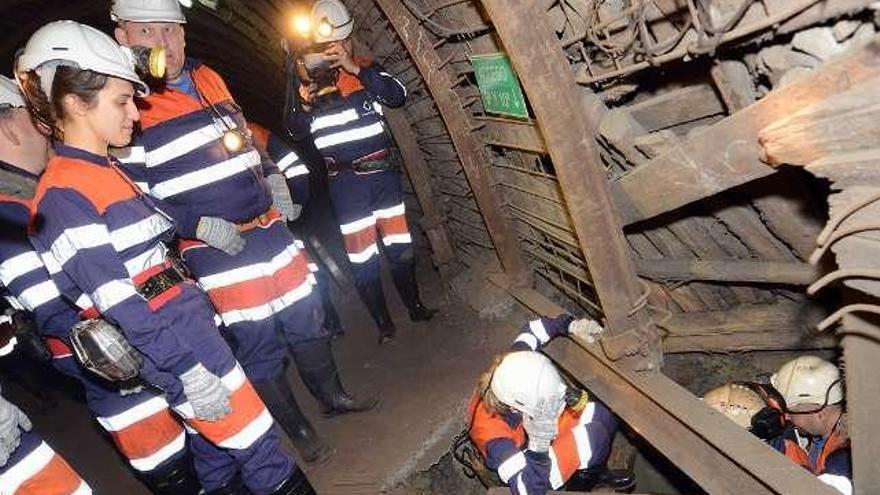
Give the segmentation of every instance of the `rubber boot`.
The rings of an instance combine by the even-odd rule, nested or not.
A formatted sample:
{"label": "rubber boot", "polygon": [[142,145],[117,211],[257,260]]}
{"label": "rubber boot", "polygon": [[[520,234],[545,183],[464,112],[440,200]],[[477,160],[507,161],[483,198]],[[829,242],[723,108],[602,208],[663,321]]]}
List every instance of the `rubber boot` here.
{"label": "rubber boot", "polygon": [[309,390],[322,406],[322,413],[326,418],[348,413],[368,411],[376,407],[380,400],[374,396],[359,400],[352,397],[343,388],[333,356],[329,339],[316,339],[301,343],[293,347],[292,353],[301,377]]}
{"label": "rubber boot", "polygon": [[334,452],[321,438],[300,409],[288,382],[283,373],[274,379],[263,382],[252,382],[255,388],[271,413],[273,417],[287,434],[306,463],[322,463],[329,459]]}
{"label": "rubber boot", "polygon": [[235,478],[220,488],[205,492],[205,495],[252,495],[250,491],[246,487],[240,477],[236,476]]}
{"label": "rubber boot", "polygon": [[316,492],[304,474],[299,468],[295,466],[293,474],[286,480],[274,491],[269,495],[316,495]]}
{"label": "rubber boot", "polygon": [[330,334],[333,340],[337,340],[345,335],[340,318],[333,303],[330,293],[330,282],[329,277],[325,274],[326,270],[315,273],[318,280],[318,288],[324,313],[323,326]]}
{"label": "rubber boot", "polygon": [[592,491],[600,489],[616,492],[623,493],[631,491],[635,488],[636,482],[634,474],[627,470],[613,470],[603,466],[595,466],[595,467],[579,470],[574,473],[564,486],[566,490],[575,491]]}
{"label": "rubber boot", "polygon": [[185,454],[164,464],[151,472],[141,474],[140,478],[153,494],[160,495],[197,495],[201,492],[202,488],[196,476],[192,463],[191,455]]}
{"label": "rubber boot", "polygon": [[438,310],[426,308],[420,298],[419,291],[415,275],[415,267],[413,263],[392,265],[391,271],[392,279],[404,303],[408,310],[409,316],[411,321],[426,321],[432,319]]}
{"label": "rubber boot", "polygon": [[387,308],[386,302],[380,279],[377,279],[372,281],[356,283],[356,287],[363,301],[367,307],[378,328],[379,334],[378,344],[383,345],[394,341],[396,334],[396,329]]}

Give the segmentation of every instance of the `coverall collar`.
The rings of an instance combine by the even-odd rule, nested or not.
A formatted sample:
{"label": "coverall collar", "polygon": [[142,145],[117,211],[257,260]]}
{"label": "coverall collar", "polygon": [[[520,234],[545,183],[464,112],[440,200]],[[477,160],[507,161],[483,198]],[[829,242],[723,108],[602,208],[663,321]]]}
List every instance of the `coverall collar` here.
{"label": "coverall collar", "polygon": [[102,156],[74,147],[64,144],[59,143],[54,146],[55,153],[59,156],[85,161],[102,166],[110,166],[110,161],[107,156]]}
{"label": "coverall collar", "polygon": [[0,160],[0,170],[9,173],[19,175],[22,177],[29,179],[37,180],[38,176],[13,164]]}

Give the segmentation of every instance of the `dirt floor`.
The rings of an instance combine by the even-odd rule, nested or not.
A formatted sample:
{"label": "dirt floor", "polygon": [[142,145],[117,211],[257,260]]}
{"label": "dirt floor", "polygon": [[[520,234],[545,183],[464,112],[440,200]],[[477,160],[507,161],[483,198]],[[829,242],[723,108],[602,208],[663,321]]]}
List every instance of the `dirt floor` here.
{"label": "dirt floor", "polygon": [[[495,354],[508,346],[525,315],[518,311],[509,311],[506,318],[489,321],[480,319],[475,311],[462,301],[452,296],[429,267],[420,267],[419,276],[423,283],[423,298],[427,305],[440,309],[440,314],[428,323],[412,324],[390,283],[385,283],[391,311],[400,337],[391,345],[380,348],[376,342],[377,333],[365,309],[354,293],[335,288],[333,296],[348,334],[336,343],[336,356],[346,386],[353,394],[378,394],[383,401],[378,411],[327,420],[320,417],[316,403],[302,386],[293,367],[289,369],[301,405],[323,436],[337,451],[334,457],[321,466],[304,466],[319,494],[372,494],[466,493],[464,486],[480,484],[460,476],[459,487],[449,492],[450,479],[444,473],[441,491],[432,491],[428,470],[447,453],[454,437],[464,426],[464,410],[477,377]],[[78,400],[75,387],[52,393],[54,403],[41,402],[23,389],[39,386],[9,384],[8,393],[23,405],[44,437],[67,458],[99,494],[147,495],[147,491],[131,474]]]}

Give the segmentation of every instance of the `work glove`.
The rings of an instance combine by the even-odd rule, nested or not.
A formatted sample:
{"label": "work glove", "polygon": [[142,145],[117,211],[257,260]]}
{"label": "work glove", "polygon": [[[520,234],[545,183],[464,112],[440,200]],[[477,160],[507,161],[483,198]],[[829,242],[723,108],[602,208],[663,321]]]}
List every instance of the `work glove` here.
{"label": "work glove", "polygon": [[273,206],[279,210],[286,221],[295,221],[300,215],[302,210],[302,206],[293,202],[288,185],[284,176],[280,174],[273,174],[266,177],[266,179],[269,184],[273,200]]}
{"label": "work glove", "polygon": [[585,318],[572,321],[568,327],[568,334],[583,340],[589,343],[594,343],[596,339],[604,330],[600,323],[590,318]]}
{"label": "work glove", "polygon": [[6,465],[10,456],[18,446],[20,442],[21,430],[30,431],[33,426],[25,414],[16,406],[1,396],[0,397],[0,467]]}
{"label": "work glove", "polygon": [[552,441],[556,438],[558,431],[558,418],[564,406],[564,396],[559,394],[545,398],[538,403],[536,407],[533,415],[523,414],[523,424],[528,436],[528,449],[534,452],[548,452]]}
{"label": "work glove", "polygon": [[241,235],[236,224],[219,217],[214,217],[206,216],[200,218],[196,230],[196,238],[203,241],[210,246],[220,250],[229,255],[233,256],[239,253],[244,249],[246,241]]}
{"label": "work glove", "polygon": [[230,392],[218,377],[205,368],[202,364],[198,364],[179,376],[183,386],[183,391],[193,410],[194,418],[209,421],[215,421],[224,417],[231,411],[229,396]]}

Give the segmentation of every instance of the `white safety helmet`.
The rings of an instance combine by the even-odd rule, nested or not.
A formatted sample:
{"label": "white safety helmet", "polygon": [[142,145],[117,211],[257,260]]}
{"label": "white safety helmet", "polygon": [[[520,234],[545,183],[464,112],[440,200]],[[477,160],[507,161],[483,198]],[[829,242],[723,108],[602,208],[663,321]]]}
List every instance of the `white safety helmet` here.
{"label": "white safety helmet", "polygon": [[186,20],[178,0],[114,0],[111,9],[111,19],[116,22],[121,22],[125,21],[134,22],[167,22],[185,24]]}
{"label": "white safety helmet", "polygon": [[532,351],[516,351],[508,354],[503,358],[494,371],[490,385],[491,391],[498,400],[509,407],[529,416],[534,416],[540,403],[548,397],[554,396],[560,398],[564,396],[566,385],[552,361],[541,353]]}
{"label": "white safety helmet", "polygon": [[5,76],[0,75],[0,107],[6,106],[7,107],[20,108],[26,106],[18,86],[16,82]]}
{"label": "white safety helmet", "polygon": [[722,413],[741,427],[750,428],[752,417],[767,405],[756,391],[746,386],[735,383],[729,383],[711,390],[704,395],[703,400],[706,404]]}
{"label": "white safety helmet", "polygon": [[343,40],[351,35],[353,28],[353,20],[346,6],[340,0],[318,0],[312,5],[311,16],[311,24],[313,32],[313,41],[316,43],[323,43]]}
{"label": "white safety helmet", "polygon": [[771,378],[771,383],[780,393],[785,401],[787,409],[797,411],[799,405],[820,405],[835,404],[843,401],[843,387],[841,381],[839,368],[834,364],[815,356],[801,356],[784,364]]}
{"label": "white safety helmet", "polygon": [[40,76],[42,88],[47,97],[51,98],[51,90],[56,68],[60,66],[71,66],[123,79],[134,83],[138,95],[143,96],[149,93],[149,89],[136,73],[131,52],[119,46],[114,40],[104,33],[92,27],[72,21],[66,20],[49,23],[38,30],[30,37],[24,48],[18,55],[16,61],[16,73],[20,74],[35,70]]}

